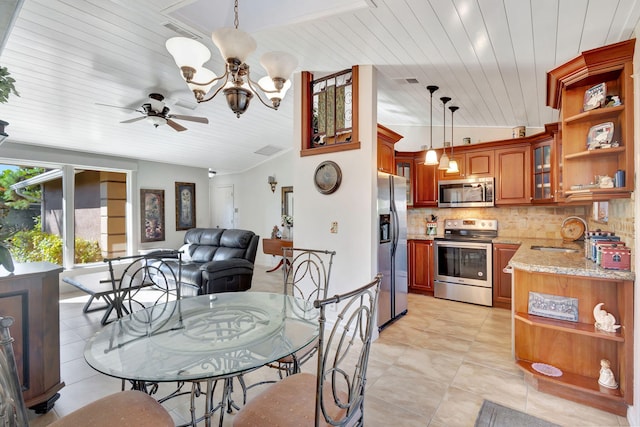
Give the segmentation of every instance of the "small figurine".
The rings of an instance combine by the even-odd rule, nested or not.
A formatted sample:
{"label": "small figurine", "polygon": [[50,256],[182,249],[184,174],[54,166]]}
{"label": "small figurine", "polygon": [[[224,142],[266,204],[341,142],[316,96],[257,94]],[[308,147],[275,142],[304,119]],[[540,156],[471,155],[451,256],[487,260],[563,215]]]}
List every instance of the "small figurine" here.
{"label": "small figurine", "polygon": [[601,365],[600,374],[598,382],[601,386],[609,388],[614,389],[618,388],[618,384],[615,379],[614,375],[610,367],[610,361],[606,359],[602,359],[600,363]]}
{"label": "small figurine", "polygon": [[281,233],[277,225],[275,225],[272,231],[271,236],[272,239],[280,239],[281,237]]}
{"label": "small figurine", "polygon": [[617,329],[620,328],[620,325],[616,325],[616,320],[614,316],[601,308],[605,303],[598,303],[594,308],[593,312],[595,320],[595,326],[597,330],[608,332],[616,332]]}

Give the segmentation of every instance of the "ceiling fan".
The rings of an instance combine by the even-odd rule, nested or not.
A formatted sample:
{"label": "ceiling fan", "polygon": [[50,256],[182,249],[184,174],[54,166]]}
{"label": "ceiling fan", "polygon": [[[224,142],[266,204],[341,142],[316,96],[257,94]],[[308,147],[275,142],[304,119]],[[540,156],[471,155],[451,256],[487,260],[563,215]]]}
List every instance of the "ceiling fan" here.
{"label": "ceiling fan", "polygon": [[[192,121],[206,124],[210,123],[206,117],[199,117],[173,114],[169,114],[170,109],[165,104],[163,95],[158,93],[150,93],[148,102],[142,104],[141,109],[136,109],[124,107],[116,107],[140,112],[143,116],[119,122],[122,123],[131,123],[146,119],[156,127],[166,124],[178,132],[187,130],[188,129],[171,119]],[[103,104],[98,104],[113,107],[115,106]]]}

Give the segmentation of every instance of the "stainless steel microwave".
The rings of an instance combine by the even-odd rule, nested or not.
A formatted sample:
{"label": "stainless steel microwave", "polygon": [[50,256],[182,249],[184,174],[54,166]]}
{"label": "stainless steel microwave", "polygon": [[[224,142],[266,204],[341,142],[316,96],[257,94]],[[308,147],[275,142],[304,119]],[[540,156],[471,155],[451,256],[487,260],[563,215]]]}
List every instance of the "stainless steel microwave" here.
{"label": "stainless steel microwave", "polygon": [[494,206],[494,177],[480,177],[475,178],[456,180],[446,180],[438,182],[438,207],[490,207]]}

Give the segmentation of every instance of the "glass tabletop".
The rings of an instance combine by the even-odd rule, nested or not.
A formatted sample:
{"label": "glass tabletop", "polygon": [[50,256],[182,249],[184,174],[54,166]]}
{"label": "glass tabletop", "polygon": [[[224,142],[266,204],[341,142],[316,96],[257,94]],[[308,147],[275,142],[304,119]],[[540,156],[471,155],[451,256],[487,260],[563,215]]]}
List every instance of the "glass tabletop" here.
{"label": "glass tabletop", "polygon": [[318,310],[314,308],[311,302],[277,293],[250,292],[233,292],[185,298],[138,311],[106,326],[92,337],[85,347],[84,356],[89,365],[101,373],[119,378],[157,382],[200,380],[210,378],[221,378],[254,369],[297,351],[318,337]]}

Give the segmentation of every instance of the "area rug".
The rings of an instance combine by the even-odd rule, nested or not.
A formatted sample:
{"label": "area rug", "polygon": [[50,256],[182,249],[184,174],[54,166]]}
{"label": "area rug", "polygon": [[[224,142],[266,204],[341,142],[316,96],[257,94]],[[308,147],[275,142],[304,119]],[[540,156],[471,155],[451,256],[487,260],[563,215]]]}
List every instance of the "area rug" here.
{"label": "area rug", "polygon": [[543,420],[522,412],[500,405],[490,401],[484,400],[475,423],[475,427],[560,427],[559,425]]}

